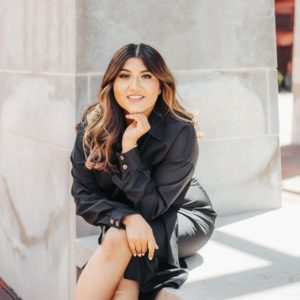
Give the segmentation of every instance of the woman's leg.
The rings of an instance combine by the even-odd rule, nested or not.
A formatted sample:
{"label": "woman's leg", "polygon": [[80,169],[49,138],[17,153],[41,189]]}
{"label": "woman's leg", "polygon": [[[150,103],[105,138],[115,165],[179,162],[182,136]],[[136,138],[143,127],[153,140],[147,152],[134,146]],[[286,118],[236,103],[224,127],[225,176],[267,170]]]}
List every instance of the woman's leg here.
{"label": "woman's leg", "polygon": [[[126,230],[110,227],[105,234],[104,239],[87,263],[81,273],[75,289],[75,300],[111,300],[119,283],[122,285],[124,291],[124,281],[121,281],[124,272],[132,256],[132,254],[128,245],[126,234]],[[130,288],[136,291],[137,289],[137,284],[131,284]]]}
{"label": "woman's leg", "polygon": [[171,292],[166,289],[167,288],[162,288],[157,294],[155,298],[155,300],[182,300],[182,298],[180,298]]}
{"label": "woman's leg", "polygon": [[139,296],[139,286],[137,281],[127,279],[123,277],[122,278],[118,284],[117,288],[113,297],[112,300],[137,300]]}
{"label": "woman's leg", "polygon": [[179,258],[186,257],[196,254],[208,241],[212,234],[214,229],[214,215],[210,216],[199,212],[193,213],[184,209],[180,208],[177,214],[178,226],[178,246]]}
{"label": "woman's leg", "polygon": [[[214,216],[210,217],[211,216],[201,215],[200,213],[194,214],[185,210],[185,214],[182,214],[183,209],[180,209],[177,214],[178,226],[178,246],[179,258],[186,257],[193,255],[206,244],[212,233],[214,228]],[[156,295],[155,300],[177,300],[181,299],[173,293],[164,288]],[[185,216],[189,213],[189,217]]]}

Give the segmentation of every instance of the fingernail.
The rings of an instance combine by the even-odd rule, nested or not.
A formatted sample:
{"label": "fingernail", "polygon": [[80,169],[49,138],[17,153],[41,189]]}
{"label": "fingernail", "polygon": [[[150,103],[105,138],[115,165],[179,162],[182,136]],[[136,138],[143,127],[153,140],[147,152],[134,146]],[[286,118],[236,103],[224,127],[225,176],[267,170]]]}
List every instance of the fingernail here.
{"label": "fingernail", "polygon": [[153,258],[154,257],[150,257],[149,260],[152,260]]}
{"label": "fingernail", "polygon": [[146,254],[144,253],[141,255],[144,256]]}
{"label": "fingernail", "polygon": [[141,257],[141,254],[138,254],[139,257]]}
{"label": "fingernail", "polygon": [[136,257],[136,254],[133,255]]}

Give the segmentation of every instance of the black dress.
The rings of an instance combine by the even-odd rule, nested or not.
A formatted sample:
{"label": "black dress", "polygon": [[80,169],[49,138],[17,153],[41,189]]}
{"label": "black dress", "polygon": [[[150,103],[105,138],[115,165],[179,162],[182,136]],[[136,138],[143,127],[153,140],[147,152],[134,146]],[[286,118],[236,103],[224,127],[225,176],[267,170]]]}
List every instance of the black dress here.
{"label": "black dress", "polygon": [[140,299],[144,300],[153,299],[159,290],[164,287],[172,287],[177,288],[183,284],[188,275],[188,269],[184,257],[194,254],[209,240],[214,228],[216,214],[204,189],[193,176],[198,157],[198,144],[195,130],[192,124],[173,118],[165,106],[159,99],[149,117],[151,129],[138,140],[138,146],[122,154],[120,144],[116,145],[116,162],[118,166],[118,171],[108,174],[98,170],[91,171],[84,167],[85,157],[82,145],[82,137],[87,121],[83,121],[77,136],[71,155],[73,183],[71,191],[76,204],[76,214],[82,216],[87,222],[100,228],[98,243],[101,243],[109,226],[126,229],[122,222],[122,217],[135,213],[140,213],[150,225],[159,248],[155,253],[153,259],[149,260],[147,255],[139,257],[132,257],[124,273],[124,278],[131,279],[138,281],[140,286]]}

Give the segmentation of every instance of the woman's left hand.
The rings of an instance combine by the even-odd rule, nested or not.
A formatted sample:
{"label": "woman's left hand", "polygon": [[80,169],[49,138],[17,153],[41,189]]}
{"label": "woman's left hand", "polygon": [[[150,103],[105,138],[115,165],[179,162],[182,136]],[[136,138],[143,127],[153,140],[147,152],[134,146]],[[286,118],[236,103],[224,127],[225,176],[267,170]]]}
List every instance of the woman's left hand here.
{"label": "woman's left hand", "polygon": [[138,139],[148,131],[149,131],[151,127],[149,123],[146,115],[142,113],[136,113],[134,114],[128,114],[127,113],[126,118],[134,120],[128,125],[128,126],[124,132],[122,140],[122,152],[125,152],[132,148],[137,142]]}

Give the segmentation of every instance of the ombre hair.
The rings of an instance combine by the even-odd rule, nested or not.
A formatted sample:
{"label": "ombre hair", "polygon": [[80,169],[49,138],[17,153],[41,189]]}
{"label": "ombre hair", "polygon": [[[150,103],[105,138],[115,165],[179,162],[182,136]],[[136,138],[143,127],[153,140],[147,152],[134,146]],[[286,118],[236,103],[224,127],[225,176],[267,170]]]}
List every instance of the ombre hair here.
{"label": "ombre hair", "polygon": [[[125,123],[123,110],[116,101],[113,90],[113,83],[125,63],[128,59],[133,57],[140,58],[149,71],[159,80],[161,91],[156,101],[160,101],[164,103],[169,113],[175,118],[191,123],[195,126],[196,123],[194,114],[183,108],[176,98],[176,93],[175,80],[173,76],[159,52],[149,45],[141,43],[139,44],[130,43],[120,48],[113,56],[104,74],[97,96],[96,102],[88,106],[83,113],[80,121],[75,127],[78,132],[83,121],[87,123],[84,131],[82,141],[86,158],[85,165],[90,170],[94,169],[109,172],[118,170],[115,164],[116,158],[115,147],[122,138]],[[197,133],[199,139],[202,135],[201,133]]]}

